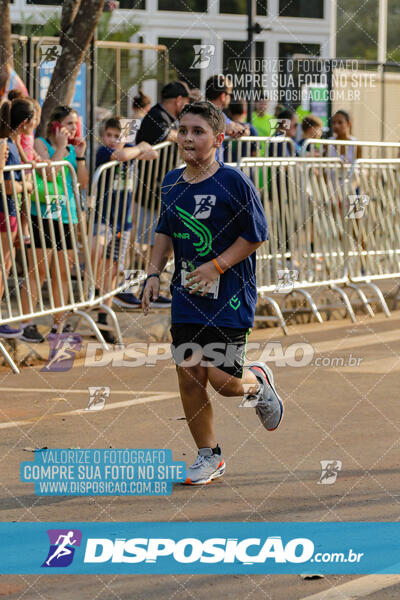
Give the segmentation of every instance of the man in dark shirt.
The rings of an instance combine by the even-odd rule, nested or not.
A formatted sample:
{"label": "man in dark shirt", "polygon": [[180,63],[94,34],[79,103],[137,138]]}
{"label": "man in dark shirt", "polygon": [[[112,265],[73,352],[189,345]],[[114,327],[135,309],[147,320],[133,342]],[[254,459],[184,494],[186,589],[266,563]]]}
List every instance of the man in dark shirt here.
{"label": "man in dark shirt", "polygon": [[189,89],[185,83],[178,81],[174,81],[164,86],[161,91],[161,102],[152,107],[144,118],[142,122],[136,138],[136,142],[146,141],[152,145],[166,141],[176,141],[176,128],[175,123],[184,106],[189,102]]}
{"label": "man in dark shirt", "polygon": [[[154,243],[155,229],[157,223],[159,211],[159,194],[161,181],[165,174],[162,169],[169,170],[177,164],[178,151],[175,143],[170,147],[161,149],[159,162],[153,167],[148,165],[146,161],[142,161],[137,172],[137,178],[142,187],[142,194],[136,194],[137,208],[136,212],[137,218],[137,242],[144,250],[149,243],[151,249]],[[145,141],[153,146],[166,141],[177,142],[177,130],[176,126],[177,120],[184,106],[189,103],[189,89],[186,84],[180,81],[174,81],[161,88],[161,102],[152,107],[143,119],[136,137],[136,144]],[[154,305],[159,306],[170,306],[170,300],[160,295]],[[125,301],[132,297],[132,304],[138,300],[131,294],[125,294]]]}

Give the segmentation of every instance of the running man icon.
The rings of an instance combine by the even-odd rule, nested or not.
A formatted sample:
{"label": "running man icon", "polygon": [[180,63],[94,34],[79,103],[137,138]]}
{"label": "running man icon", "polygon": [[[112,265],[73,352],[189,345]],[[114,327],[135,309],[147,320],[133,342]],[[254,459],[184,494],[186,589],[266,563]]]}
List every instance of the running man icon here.
{"label": "running man icon", "polygon": [[72,546],[80,546],[82,535],[80,530],[47,530],[50,540],[50,548],[46,559],[42,566],[43,567],[65,567],[71,564],[74,556],[75,548]]}

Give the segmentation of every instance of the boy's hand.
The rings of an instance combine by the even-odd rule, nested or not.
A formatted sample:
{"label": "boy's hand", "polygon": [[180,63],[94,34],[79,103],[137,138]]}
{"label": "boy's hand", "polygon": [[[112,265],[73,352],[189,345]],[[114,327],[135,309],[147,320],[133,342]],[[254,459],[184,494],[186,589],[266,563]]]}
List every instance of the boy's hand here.
{"label": "boy's hand", "polygon": [[150,160],[157,158],[158,154],[152,147],[148,142],[142,141],[137,145],[137,149],[139,149],[140,153],[138,157],[139,159]]}
{"label": "boy's hand", "polygon": [[147,160],[153,160],[157,158],[158,156],[158,152],[152,148],[151,149],[140,153],[140,154],[138,157],[138,159]]}
{"label": "boy's hand", "polygon": [[137,147],[141,152],[147,152],[151,150],[152,150],[152,146],[147,142],[143,141],[138,144],[137,143]]}
{"label": "boy's hand", "polygon": [[125,151],[123,146],[120,146],[113,151],[111,158],[112,160],[123,161],[125,160]]}
{"label": "boy's hand", "polygon": [[145,316],[147,315],[150,309],[150,301],[158,298],[160,287],[160,280],[156,277],[152,277],[148,279],[145,285],[143,294],[142,299],[142,308]]}
{"label": "boy's hand", "polygon": [[26,184],[26,189],[28,194],[32,194],[33,192],[33,185],[32,181],[26,181],[25,186]]}
{"label": "boy's hand", "polygon": [[213,262],[209,261],[201,265],[187,275],[187,279],[188,283],[184,287],[188,288],[195,284],[195,287],[188,292],[191,294],[198,292],[203,288],[204,288],[201,293],[202,297],[206,295],[211,287],[213,282],[218,278],[219,274]]}

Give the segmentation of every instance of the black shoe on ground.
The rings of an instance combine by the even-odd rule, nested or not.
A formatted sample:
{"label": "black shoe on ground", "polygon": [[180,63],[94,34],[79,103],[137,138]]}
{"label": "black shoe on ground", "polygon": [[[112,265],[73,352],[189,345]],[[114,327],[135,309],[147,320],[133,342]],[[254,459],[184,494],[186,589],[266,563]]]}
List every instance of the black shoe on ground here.
{"label": "black shoe on ground", "polygon": [[99,323],[97,323],[97,325],[106,343],[111,345],[118,344],[118,340],[115,336],[110,330],[106,329],[102,329],[103,324]]}
{"label": "black shoe on ground", "polygon": [[29,324],[24,327],[20,339],[25,341],[29,343],[40,343],[44,342],[44,337],[38,332],[36,324]]}

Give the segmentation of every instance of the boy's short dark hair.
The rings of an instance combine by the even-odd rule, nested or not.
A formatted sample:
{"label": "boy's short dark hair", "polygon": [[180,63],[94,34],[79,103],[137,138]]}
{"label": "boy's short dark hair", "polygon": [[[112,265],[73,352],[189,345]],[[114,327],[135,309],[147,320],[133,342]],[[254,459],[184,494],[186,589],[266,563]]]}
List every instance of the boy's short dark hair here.
{"label": "boy's short dark hair", "polygon": [[301,125],[302,127],[302,131],[304,132],[312,128],[316,129],[321,128],[322,128],[323,124],[323,123],[320,118],[314,115],[310,114],[310,115],[305,116],[303,120]]}
{"label": "boy's short dark hair", "polygon": [[211,101],[216,99],[223,93],[228,93],[232,87],[228,80],[223,74],[212,76],[207,80],[205,90],[205,95],[206,99]]}
{"label": "boy's short dark hair", "polygon": [[231,102],[228,109],[231,115],[241,115],[245,113],[247,107],[245,102],[243,101],[234,101],[236,102]]}
{"label": "boy's short dark hair", "polygon": [[167,84],[162,88],[161,93],[161,99],[164,100],[169,99],[176,98],[180,96],[189,98],[189,89],[186,83],[179,81],[174,81]]}
{"label": "boy's short dark hair", "polygon": [[121,126],[120,119],[117,117],[110,117],[104,122],[103,131],[104,132],[108,129],[112,128],[117,130],[121,132],[122,128]]}
{"label": "boy's short dark hair", "polygon": [[203,118],[211,127],[215,134],[225,131],[225,118],[221,110],[209,101],[200,101],[198,102],[194,102],[185,106],[182,111],[179,118],[180,119],[187,114],[194,114]]}
{"label": "boy's short dark hair", "polygon": [[290,108],[285,108],[285,109],[278,113],[277,118],[280,119],[285,119],[292,120],[296,114],[294,110]]}

